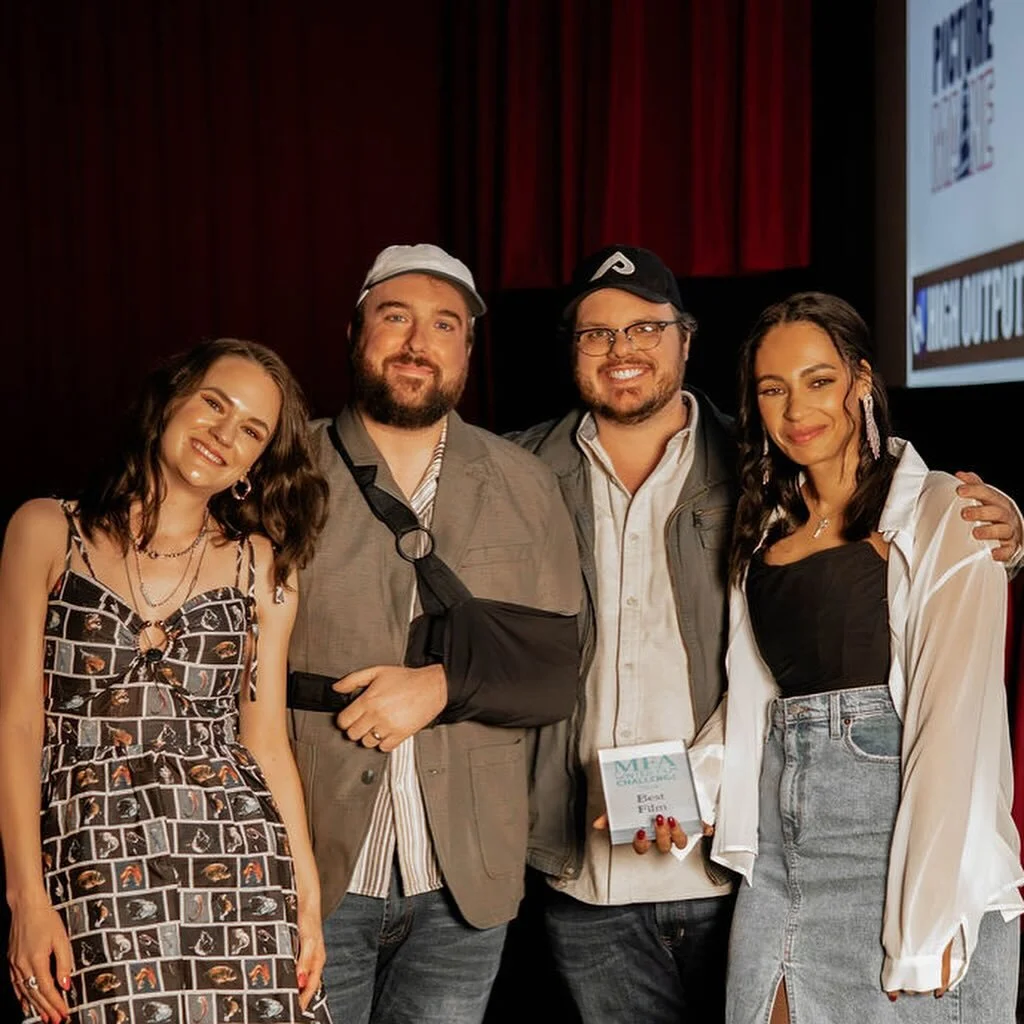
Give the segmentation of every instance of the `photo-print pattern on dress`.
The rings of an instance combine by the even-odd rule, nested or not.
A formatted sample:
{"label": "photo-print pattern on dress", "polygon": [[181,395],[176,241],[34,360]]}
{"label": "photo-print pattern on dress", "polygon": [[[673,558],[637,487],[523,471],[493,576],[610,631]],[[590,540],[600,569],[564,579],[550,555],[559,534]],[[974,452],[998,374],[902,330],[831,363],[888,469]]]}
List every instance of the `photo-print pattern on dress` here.
{"label": "photo-print pattern on dress", "polygon": [[[237,738],[239,692],[256,634],[254,591],[255,570],[251,543],[239,542],[236,583],[194,595],[163,623],[167,643],[147,653],[136,642],[144,623],[136,611],[97,578],[71,515],[66,568],[50,596],[45,633],[45,737],[43,754],[42,835],[45,878],[51,901],[65,922],[75,959],[69,1000],[74,1024],[221,1024],[331,1020],[322,989],[304,1013],[299,1007],[295,961],[298,946],[296,888],[286,831],[257,763]],[[89,575],[71,569],[72,541],[80,553]],[[248,560],[248,594],[238,587]]]}

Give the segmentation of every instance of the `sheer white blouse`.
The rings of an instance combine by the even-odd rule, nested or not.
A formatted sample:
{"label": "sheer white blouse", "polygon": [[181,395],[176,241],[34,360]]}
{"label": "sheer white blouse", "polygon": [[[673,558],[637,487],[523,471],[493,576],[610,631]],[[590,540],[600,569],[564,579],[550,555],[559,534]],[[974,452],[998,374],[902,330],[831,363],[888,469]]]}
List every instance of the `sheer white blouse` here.
{"label": "sheer white blouse", "polygon": [[[900,459],[878,527],[889,547],[887,581],[891,643],[890,692],[903,724],[901,800],[892,840],[884,911],[882,985],[885,990],[927,991],[940,987],[942,953],[952,939],[951,988],[965,976],[984,912],[1000,910],[1007,920],[1024,912],[1019,838],[1010,815],[1013,785],[1004,679],[1004,647],[1008,584],[1004,569],[991,558],[988,544],[976,539],[959,513],[966,502],[956,496],[957,479],[944,473],[930,472],[910,443],[893,439],[889,449]],[[758,653],[742,586],[731,593],[725,749],[712,857],[756,884],[758,837],[758,782],[770,703],[778,692],[772,675]]]}

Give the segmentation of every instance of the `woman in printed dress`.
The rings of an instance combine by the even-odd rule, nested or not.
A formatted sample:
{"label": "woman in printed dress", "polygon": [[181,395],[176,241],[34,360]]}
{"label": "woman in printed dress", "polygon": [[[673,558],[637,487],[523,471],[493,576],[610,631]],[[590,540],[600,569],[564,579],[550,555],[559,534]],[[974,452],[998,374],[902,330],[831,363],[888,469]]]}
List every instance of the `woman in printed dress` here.
{"label": "woman in printed dress", "polygon": [[223,1021],[329,1020],[319,978],[324,960],[319,891],[301,791],[285,729],[286,650],[297,604],[296,570],[308,559],[325,514],[326,485],[309,460],[304,399],[291,374],[274,352],[253,343],[221,338],[175,358],[148,378],[114,463],[88,485],[77,503],[31,500],[10,521],[0,562],[0,827],[12,921],[9,952],[11,977],[28,1019],[81,1024],[204,1024]]}

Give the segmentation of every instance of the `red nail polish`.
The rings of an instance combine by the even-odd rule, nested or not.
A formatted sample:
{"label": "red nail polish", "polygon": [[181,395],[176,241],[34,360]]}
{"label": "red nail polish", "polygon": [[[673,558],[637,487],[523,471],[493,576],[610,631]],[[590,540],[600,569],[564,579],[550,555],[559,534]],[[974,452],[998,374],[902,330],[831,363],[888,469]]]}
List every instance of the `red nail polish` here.
{"label": "red nail polish", "polygon": [[656,825],[659,827],[663,826],[665,822],[664,816],[660,814],[656,815]]}
{"label": "red nail polish", "polygon": [[69,991],[71,987],[71,982],[69,976],[65,976],[60,979],[60,983],[61,987],[64,991]]}
{"label": "red nail polish", "polygon": [[891,1002],[895,1003],[897,1000],[897,995],[894,993],[887,993],[888,998]]}
{"label": "red nail polish", "polygon": [[670,815],[667,820],[669,825],[670,829],[675,829],[677,824],[676,819]]}
{"label": "red nail polish", "polygon": [[636,839],[640,841],[646,840],[646,830],[642,828],[637,831],[636,835]]}
{"label": "red nail polish", "polygon": [[307,972],[299,972],[297,978],[298,983],[298,987],[301,989],[305,988],[308,978]]}

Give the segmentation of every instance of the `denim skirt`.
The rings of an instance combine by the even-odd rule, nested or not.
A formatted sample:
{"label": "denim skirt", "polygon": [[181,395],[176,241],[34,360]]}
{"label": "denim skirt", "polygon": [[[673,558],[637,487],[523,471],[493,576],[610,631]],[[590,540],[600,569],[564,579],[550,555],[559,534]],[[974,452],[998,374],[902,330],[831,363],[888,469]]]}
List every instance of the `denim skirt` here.
{"label": "denim skirt", "polygon": [[773,704],[760,781],[759,849],[750,886],[741,884],[732,927],[727,992],[727,1024],[767,1024],[777,988],[784,980],[789,1002],[791,1024],[870,1024],[893,1021],[935,1024],[1014,1024],[1020,922],[1004,922],[998,911],[984,914],[977,946],[963,982],[939,1000],[930,995],[902,995],[892,1004],[881,988],[882,921],[890,843],[900,796],[901,725],[887,686],[879,685],[776,700]]}

